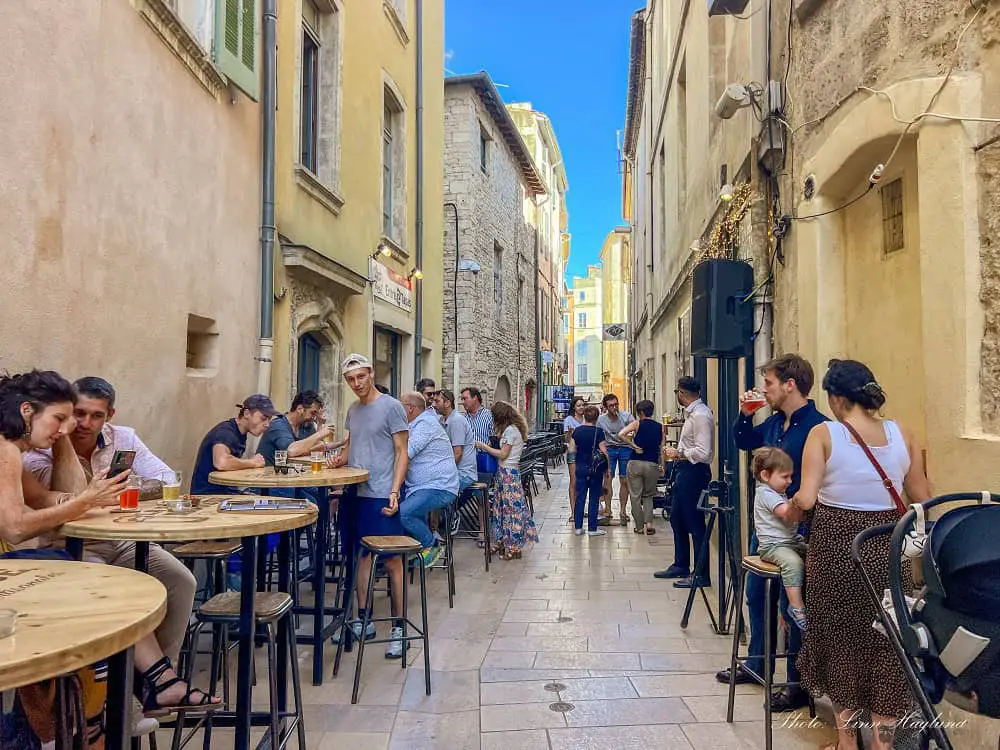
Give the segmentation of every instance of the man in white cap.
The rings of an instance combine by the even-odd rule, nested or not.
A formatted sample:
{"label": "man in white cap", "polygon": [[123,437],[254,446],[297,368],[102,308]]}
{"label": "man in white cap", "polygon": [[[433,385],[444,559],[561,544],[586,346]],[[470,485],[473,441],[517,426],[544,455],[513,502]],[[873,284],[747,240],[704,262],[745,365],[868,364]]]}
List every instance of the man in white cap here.
{"label": "man in white cap", "polygon": [[[345,532],[356,541],[365,536],[404,536],[405,532],[398,513],[400,491],[403,485],[408,465],[408,423],[406,413],[400,402],[391,396],[380,393],[375,387],[373,366],[369,358],[361,354],[349,354],[342,363],[342,375],[359,400],[348,408],[345,423],[344,448],[340,454],[328,460],[334,469],[345,465],[369,471],[368,482],[349,487],[340,506],[340,515]],[[359,618],[349,624],[355,638],[375,638],[375,624],[371,623],[363,635],[360,615],[372,604],[366,600],[369,581],[372,572],[372,557],[365,555],[359,562],[356,578],[356,591]],[[395,619],[402,616],[403,567],[401,557],[383,558],[391,583],[391,614]],[[398,619],[393,622],[386,658],[401,658],[403,654],[402,641],[402,622]]]}

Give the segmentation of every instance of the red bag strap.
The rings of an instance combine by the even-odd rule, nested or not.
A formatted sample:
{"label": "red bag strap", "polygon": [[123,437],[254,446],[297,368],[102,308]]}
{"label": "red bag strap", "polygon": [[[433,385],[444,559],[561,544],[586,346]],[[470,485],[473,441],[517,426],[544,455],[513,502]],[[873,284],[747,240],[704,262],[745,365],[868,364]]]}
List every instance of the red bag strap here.
{"label": "red bag strap", "polygon": [[855,428],[847,422],[841,422],[850,433],[861,448],[879,475],[883,484],[889,493],[901,515],[906,514],[906,507],[895,486],[873,454],[867,444]]}

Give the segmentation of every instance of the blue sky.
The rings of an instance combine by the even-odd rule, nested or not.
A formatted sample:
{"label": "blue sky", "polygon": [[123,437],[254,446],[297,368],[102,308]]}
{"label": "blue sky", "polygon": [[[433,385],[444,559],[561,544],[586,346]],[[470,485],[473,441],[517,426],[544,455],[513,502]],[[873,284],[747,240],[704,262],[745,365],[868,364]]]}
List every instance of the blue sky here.
{"label": "blue sky", "polygon": [[446,68],[455,75],[487,70],[506,101],[527,101],[550,117],[562,151],[570,187],[567,199],[572,240],[567,282],[575,275],[585,275],[587,264],[596,262],[606,234],[622,223],[616,133],[623,127],[627,84],[630,20],[633,11],[644,5],[640,0],[627,4],[614,0],[446,0]]}

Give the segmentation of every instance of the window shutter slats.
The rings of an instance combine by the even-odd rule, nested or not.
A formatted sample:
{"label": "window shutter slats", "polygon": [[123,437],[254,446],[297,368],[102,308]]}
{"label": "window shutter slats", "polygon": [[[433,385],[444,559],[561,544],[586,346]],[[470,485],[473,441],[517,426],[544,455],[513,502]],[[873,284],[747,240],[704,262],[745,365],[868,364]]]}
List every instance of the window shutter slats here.
{"label": "window shutter slats", "polygon": [[257,101],[259,89],[258,62],[259,58],[259,0],[218,0],[217,5],[216,42],[215,46],[216,56],[215,62],[220,71],[236,86],[252,99]]}

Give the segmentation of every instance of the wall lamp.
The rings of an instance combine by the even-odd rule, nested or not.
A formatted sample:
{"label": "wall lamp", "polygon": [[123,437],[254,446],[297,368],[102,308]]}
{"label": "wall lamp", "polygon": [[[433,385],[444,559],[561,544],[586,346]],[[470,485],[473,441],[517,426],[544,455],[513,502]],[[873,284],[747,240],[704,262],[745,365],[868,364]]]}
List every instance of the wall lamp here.
{"label": "wall lamp", "polygon": [[388,257],[392,255],[392,250],[386,243],[380,243],[375,250],[370,256],[371,259],[376,260],[381,257]]}
{"label": "wall lamp", "polygon": [[419,281],[423,279],[424,275],[420,268],[416,268],[411,269],[407,277],[409,281],[415,280]]}

